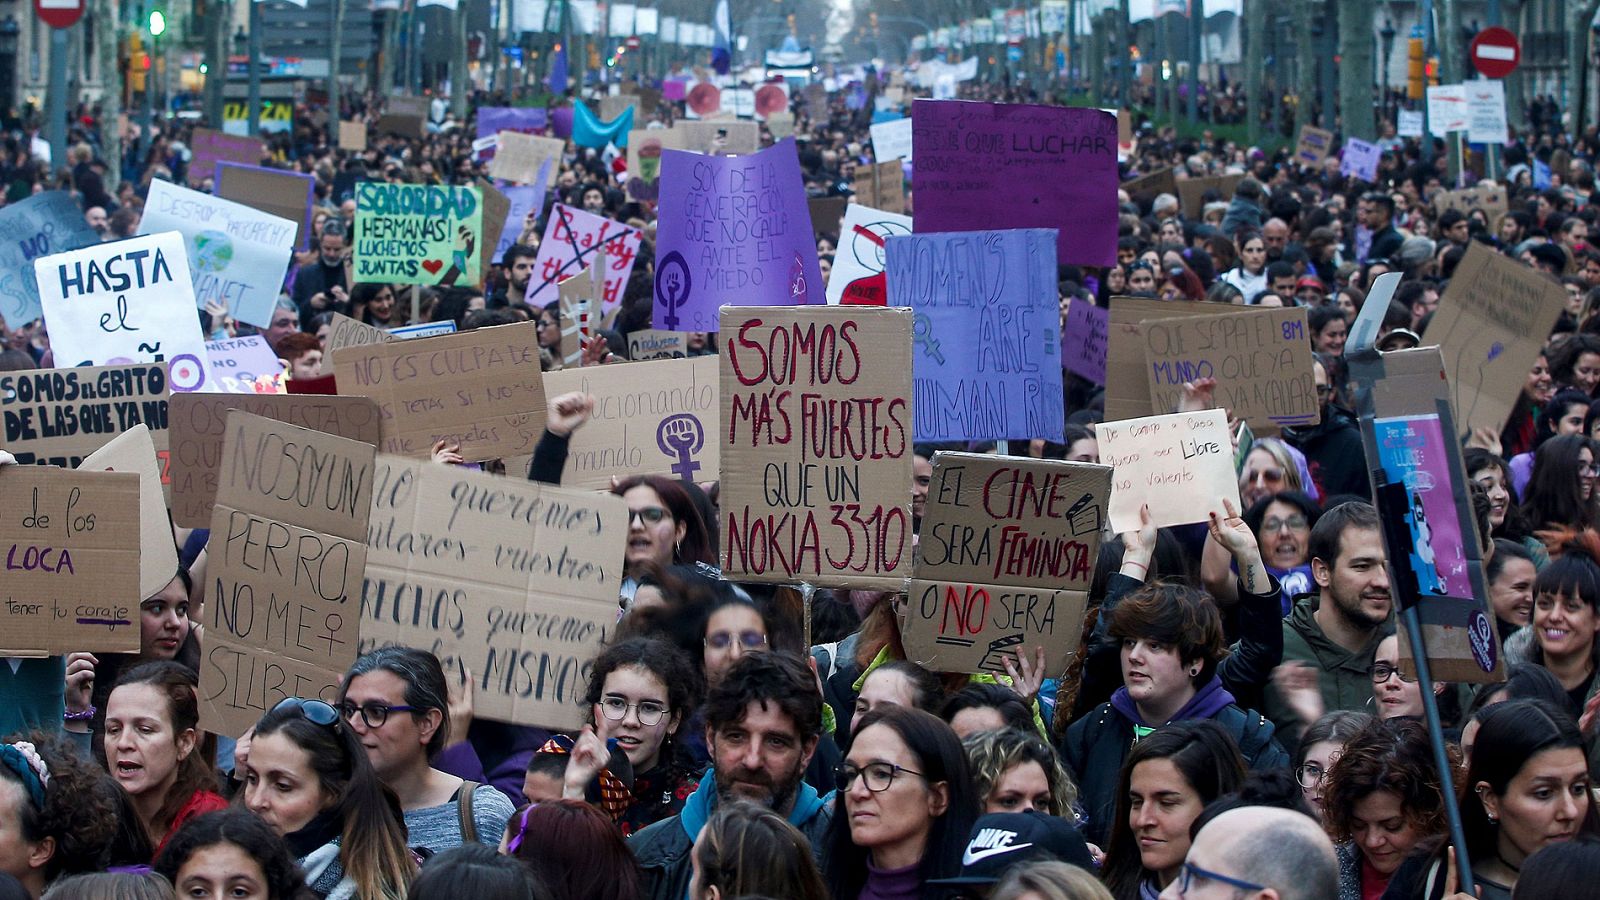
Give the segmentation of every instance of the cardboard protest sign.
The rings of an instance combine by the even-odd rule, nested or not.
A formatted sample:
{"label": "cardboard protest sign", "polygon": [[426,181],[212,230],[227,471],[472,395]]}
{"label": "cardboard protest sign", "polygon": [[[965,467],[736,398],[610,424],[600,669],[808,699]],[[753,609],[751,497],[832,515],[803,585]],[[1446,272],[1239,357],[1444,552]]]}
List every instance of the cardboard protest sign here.
{"label": "cardboard protest sign", "polygon": [[1140,528],[1140,508],[1148,503],[1154,525],[1161,527],[1206,521],[1210,512],[1225,514],[1224,500],[1229,500],[1237,511],[1241,504],[1225,410],[1215,409],[1101,423],[1095,426],[1101,461],[1115,468],[1108,516],[1113,534]]}
{"label": "cardboard protest sign", "polygon": [[356,189],[355,239],[352,251],[355,281],[448,286],[475,284],[481,280],[481,258],[478,251],[484,239],[482,192],[476,187],[359,182]]}
{"label": "cardboard protest sign", "polygon": [[197,391],[206,379],[204,343],[199,323],[183,236],[175,231],[145,235],[36,259],[34,265],[56,361],[76,366],[168,361],[173,391]]}
{"label": "cardboard protest sign", "polygon": [[397,644],[424,648],[436,653],[450,678],[473,676],[475,714],[489,719],[558,728],[577,728],[582,722],[590,661],[607,641],[616,622],[628,521],[626,503],[609,493],[565,490],[516,478],[499,477],[380,453],[367,540],[370,546],[361,598],[361,650]]}
{"label": "cardboard protest sign", "polygon": [[[1136,202],[1150,201],[1162,193],[1179,195],[1179,183],[1175,176],[1175,170],[1169,166],[1152,173],[1145,174],[1122,183],[1120,187]],[[1185,207],[1185,215],[1189,214]]]}
{"label": "cardboard protest sign", "polygon": [[558,202],[552,209],[528,285],[526,301],[530,306],[541,307],[558,298],[557,284],[591,267],[596,255],[603,250],[607,261],[604,271],[604,289],[600,298],[602,316],[620,306],[642,239],[639,230],[622,223]]}
{"label": "cardboard protest sign", "polygon": [[890,307],[910,307],[914,314],[915,440],[926,441],[1028,439],[1062,440],[1064,420],[1054,233],[1047,229],[1020,229],[1003,231],[905,235],[888,238],[885,257]]}
{"label": "cardboard protest sign", "polygon": [[738,121],[729,119],[703,122],[681,121],[673,125],[673,130],[681,135],[682,148],[675,148],[698,153],[725,156],[754,154],[761,150],[759,124],[749,121]]}
{"label": "cardboard protest sign", "polygon": [[667,330],[714,331],[719,327],[717,309],[725,304],[791,306],[824,303],[824,290],[795,143],[791,138],[758,153],[740,157],[708,157],[681,151],[663,150],[653,325]]}
{"label": "cardboard protest sign", "polygon": [[910,571],[912,443],[912,312],[907,309],[821,306],[812,308],[725,307],[721,310],[723,339],[721,360],[722,567],[730,579],[897,591]]}
{"label": "cardboard protest sign", "polygon": [[215,179],[218,162],[236,163],[248,166],[258,166],[265,155],[262,139],[227,134],[211,129],[197,127],[192,130],[188,146],[192,155],[188,164],[187,181],[191,187],[198,187],[207,179]]}
{"label": "cardboard protest sign", "polygon": [[550,122],[547,109],[539,107],[495,107],[483,106],[476,109],[476,136],[479,142],[489,143],[486,149],[475,154],[475,160],[484,161],[494,158],[498,150],[498,135],[502,132],[508,132],[533,135],[544,130]]}
{"label": "cardboard protest sign", "polygon": [[135,473],[62,470],[45,466],[9,466],[0,468],[0,548],[5,554],[5,601],[0,607],[0,656],[58,655],[76,651],[137,653],[140,647],[140,546],[127,536],[138,533],[140,515],[139,478]]}
{"label": "cardboard protest sign", "polygon": [[267,329],[290,263],[297,223],[256,209],[155,179],[151,184],[138,233],[146,235],[170,231],[180,232],[187,250],[196,308],[204,309],[209,302],[225,305],[234,319]]}
{"label": "cardboard protest sign", "polygon": [[813,225],[813,237],[818,238],[828,235],[840,237],[841,224],[847,210],[848,198],[840,196],[808,198],[807,206]]}
{"label": "cardboard protest sign", "polygon": [[398,339],[382,329],[364,323],[339,313],[334,313],[329,325],[329,332],[323,343],[324,351],[321,371],[324,376],[334,373],[333,360],[336,350],[348,347],[390,342]]}
{"label": "cardboard protest sign", "polygon": [[100,238],[86,223],[83,212],[70,194],[62,191],[47,191],[0,208],[0,269],[11,276],[0,280],[0,318],[8,328],[15,330],[41,317],[40,292],[33,263],[37,258],[99,244]]}
{"label": "cardboard protest sign", "polygon": [[913,120],[908,117],[885,122],[871,124],[870,129],[874,159],[880,163],[898,159],[913,160]]}
{"label": "cardboard protest sign", "polygon": [[115,437],[88,457],[77,467],[79,471],[109,471],[134,473],[138,478],[140,554],[139,560],[140,572],[137,600],[141,601],[161,591],[175,576],[179,560],[162,482],[163,458],[159,457],[149,427],[139,424]]}
{"label": "cardboard protest sign", "polygon": [[[687,358],[687,334],[682,332],[674,332],[652,329],[642,329],[628,334],[629,360],[634,361],[645,361],[659,359],[674,359]],[[547,397],[551,393],[547,389]]]}
{"label": "cardboard protest sign", "polygon": [[1222,202],[1230,201],[1238,184],[1243,179],[1243,175],[1235,174],[1186,179],[1176,183],[1183,215],[1192,219],[1200,219],[1204,213],[1205,198],[1208,192],[1215,191]]}
{"label": "cardboard protest sign", "polygon": [[638,104],[638,96],[631,94],[618,94],[600,97],[600,104],[599,115],[601,119],[609,121],[620,116]]}
{"label": "cardboard protest sign", "polygon": [[795,129],[795,117],[794,113],[787,111],[769,113],[766,118],[766,124],[775,141],[793,136]]}
{"label": "cardboard protest sign", "polygon": [[1332,132],[1304,124],[1299,131],[1293,160],[1303,166],[1313,168],[1320,167],[1333,150],[1334,136]]}
{"label": "cardboard protest sign", "polygon": [[1454,419],[1464,433],[1487,427],[1497,433],[1505,426],[1529,373],[1564,306],[1566,294],[1559,282],[1473,241],[1439,303],[1426,335],[1428,343],[1437,343],[1449,381]]}
{"label": "cardboard protest sign", "polygon": [[204,389],[211,392],[249,394],[268,394],[283,393],[284,370],[276,354],[260,334],[209,342],[207,349],[210,374]]}
{"label": "cardboard protest sign", "polygon": [[1003,658],[1044,647],[1046,673],[1063,673],[1080,638],[1111,485],[1111,466],[941,451],[935,456],[901,634],[908,658],[935,672],[1005,673]]}
{"label": "cardboard protest sign", "polygon": [[293,248],[304,251],[315,244],[315,237],[311,233],[311,209],[315,183],[315,176],[256,166],[246,166],[223,162],[218,164],[214,194],[269,214],[298,223]]}
{"label": "cardboard protest sign", "polygon": [[[504,255],[511,246],[519,242],[524,226],[529,223],[531,217],[536,217],[542,206],[545,193],[543,184],[522,186],[509,185],[499,191],[506,200],[506,211],[498,240],[493,248],[488,265],[504,264]],[[486,211],[486,225],[491,221]]]}
{"label": "cardboard protest sign", "polygon": [[685,133],[677,129],[657,129],[638,129],[630,133],[627,151],[628,155],[627,169],[630,195],[637,190],[632,186],[635,180],[648,184],[654,184],[660,176],[661,156],[663,149],[687,149]]}
{"label": "cardboard protest sign", "polygon": [[1074,297],[1070,302],[1066,321],[1062,329],[1061,349],[1063,368],[1097,384],[1106,384],[1109,319],[1109,311],[1089,301]]}
{"label": "cardboard protest sign", "polygon": [[238,737],[286,696],[335,700],[344,672],[357,656],[361,619],[357,603],[367,559],[366,539],[374,488],[375,451],[372,445],[234,410],[228,414],[208,543],[206,626],[199,680],[202,728]]}
{"label": "cardboard protest sign", "polygon": [[398,95],[390,95],[385,98],[384,104],[385,112],[378,118],[377,129],[380,134],[392,133],[421,140],[426,135],[426,124],[429,113],[429,102],[427,98]]}
{"label": "cardboard protest sign", "polygon": [[382,432],[380,450],[416,458],[429,458],[433,444],[440,439],[459,444],[465,460],[477,461],[532,452],[545,424],[545,397],[541,379],[536,323],[530,322],[427,338],[346,348],[335,353],[335,371],[340,389],[350,394],[373,397],[381,411]]}
{"label": "cardboard protest sign", "polygon": [[363,121],[339,121],[338,142],[339,149],[357,152],[364,152],[367,148],[367,124]]}
{"label": "cardboard protest sign", "polygon": [[1437,214],[1455,208],[1465,214],[1475,209],[1481,209],[1487,214],[1492,225],[1497,224],[1499,220],[1508,210],[1506,191],[1504,187],[1485,185],[1469,188],[1435,192],[1430,203]]}
{"label": "cardboard protest sign", "polygon": [[369,398],[346,396],[266,394],[260,395],[194,393],[175,395],[171,406],[170,457],[176,464],[171,482],[173,521],[181,527],[208,527],[223,461],[223,445],[229,411],[236,410],[376,446],[380,436],[379,411]]}
{"label": "cardboard protest sign", "polygon": [[1107,421],[1135,418],[1171,411],[1154,409],[1151,404],[1145,358],[1145,341],[1140,323],[1145,320],[1225,314],[1227,308],[1219,304],[1161,300],[1141,297],[1113,296],[1108,309],[1108,320],[1105,413]]}
{"label": "cardboard protest sign", "polygon": [[903,169],[899,161],[891,161],[867,167],[858,167],[853,184],[853,191],[857,203],[864,203],[871,207],[897,214],[903,214],[905,210],[904,179]]}
{"label": "cardboard protest sign", "polygon": [[1343,149],[1340,168],[1341,175],[1351,176],[1369,182],[1376,182],[1377,171],[1382,155],[1382,146],[1355,138],[1348,138]]}
{"label": "cardboard protest sign", "polygon": [[882,306],[888,303],[888,289],[885,271],[885,242],[892,237],[912,234],[913,218],[876,209],[858,202],[847,206],[825,297],[829,304]]}
{"label": "cardboard protest sign", "polygon": [[1098,109],[917,99],[914,104],[916,163],[913,180],[918,231],[938,232],[973,231],[1007,228],[1057,228],[1057,257],[1061,264],[1105,266],[1115,264],[1117,235],[1117,190],[1116,117]]}
{"label": "cardboard protest sign", "polygon": [[149,426],[165,471],[170,392],[165,362],[127,365],[36,370],[0,373],[0,416],[4,423],[4,442],[0,446],[17,457],[19,463],[75,468],[88,456],[120,434],[141,425]]}
{"label": "cardboard protest sign", "polygon": [[1216,379],[1215,401],[1233,416],[1245,420],[1257,430],[1315,424],[1320,421],[1320,403],[1315,389],[1305,307],[1287,308],[1246,308],[1241,312],[1145,321],[1141,324],[1145,342],[1146,374],[1153,410],[1176,409],[1185,383],[1207,378]]}
{"label": "cardboard protest sign", "polygon": [[602,275],[607,269],[605,248],[601,247],[587,267],[558,285],[558,318],[562,336],[559,351],[559,360],[563,366],[579,366],[582,361],[582,346],[601,325],[600,300],[604,292],[604,280]]}
{"label": "cardboard protest sign", "polygon": [[492,178],[525,184],[534,183],[543,170],[547,187],[554,186],[565,143],[558,139],[510,131],[500,132],[489,173]]}
{"label": "cardboard protest sign", "polygon": [[572,433],[561,484],[566,487],[608,489],[613,479],[636,474],[660,474],[694,482],[716,480],[720,468],[720,445],[716,438],[718,408],[718,361],[714,355],[688,359],[665,359],[630,365],[575,367],[544,373],[545,396],[556,396],[575,391],[591,394],[597,401],[589,423]]}

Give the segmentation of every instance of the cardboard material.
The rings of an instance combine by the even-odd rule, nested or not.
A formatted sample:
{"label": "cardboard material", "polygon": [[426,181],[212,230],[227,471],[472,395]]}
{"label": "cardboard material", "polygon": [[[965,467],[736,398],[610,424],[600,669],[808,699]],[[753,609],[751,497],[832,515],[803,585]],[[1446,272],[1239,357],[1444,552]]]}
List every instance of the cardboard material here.
{"label": "cardboard material", "polygon": [[686,135],[678,129],[637,129],[630,133],[628,145],[628,173],[631,192],[634,179],[653,185],[659,179],[662,150],[667,149],[686,149]]}
{"label": "cardboard material", "polygon": [[380,450],[426,460],[436,440],[457,441],[467,462],[531,453],[544,428],[546,412],[540,369],[536,322],[526,322],[442,336],[348,348],[335,353],[335,371],[341,391],[375,399],[381,412],[382,429]]}
{"label": "cardboard material", "polygon": [[187,179],[189,186],[199,188],[206,179],[215,179],[217,162],[228,162],[251,166],[258,166],[265,156],[262,139],[228,134],[212,129],[197,127],[192,129],[188,145],[192,155],[188,164]]}
{"label": "cardboard material", "polygon": [[381,135],[388,135],[392,134],[419,140],[425,138],[425,119],[417,116],[403,115],[398,115],[391,113],[384,113],[378,117],[374,130]]}
{"label": "cardboard material", "polygon": [[753,154],[761,150],[760,126],[752,121],[717,120],[700,122],[690,121],[680,121],[674,125],[673,130],[681,134],[682,149],[691,152],[724,156],[737,156]]}
{"label": "cardboard material", "polygon": [[325,340],[321,371],[324,376],[334,374],[333,360],[335,351],[347,347],[390,342],[398,339],[381,329],[336,312],[330,322],[330,330]]}
{"label": "cardboard material", "polygon": [[722,568],[733,579],[898,591],[910,571],[912,446],[912,312],[908,309],[821,306],[813,308],[724,307],[721,312],[723,338],[721,354]]}
{"label": "cardboard material", "polygon": [[1449,283],[1424,337],[1440,349],[1452,396],[1453,415],[1463,434],[1484,426],[1498,432],[1505,426],[1528,375],[1566,302],[1566,291],[1553,279],[1473,242]]}
{"label": "cardboard material", "polygon": [[100,238],[85,222],[83,211],[73,196],[65,191],[46,191],[0,208],[0,270],[12,276],[0,280],[0,318],[8,328],[17,329],[39,318],[43,314],[39,298],[40,293],[33,262],[40,257],[99,244]]}
{"label": "cardboard material", "polygon": [[1464,214],[1469,213],[1474,209],[1481,209],[1487,214],[1492,225],[1498,226],[1499,219],[1509,210],[1505,188],[1500,186],[1485,186],[1437,192],[1433,195],[1432,204],[1435,213],[1441,213],[1450,209],[1458,209]]}
{"label": "cardboard material", "polygon": [[914,314],[915,440],[925,441],[1032,439],[1062,440],[1064,420],[1055,234],[1049,229],[1017,229],[1002,231],[904,235],[886,241],[886,271],[890,307],[910,307]]}
{"label": "cardboard material", "polygon": [[600,300],[604,292],[603,274],[607,268],[605,251],[603,247],[593,258],[589,266],[558,285],[558,313],[562,336],[559,352],[561,366],[576,367],[582,364],[582,344],[591,337],[601,323]]}
{"label": "cardboard material", "polygon": [[780,140],[792,136],[795,131],[795,118],[794,113],[787,111],[769,113],[766,118],[766,123],[769,131],[775,140]]}
{"label": "cardboard material", "polygon": [[1298,135],[1294,157],[1296,163],[1309,168],[1319,168],[1334,149],[1334,136],[1332,132],[1308,125],[1303,125]]}
{"label": "cardboard material", "polygon": [[1070,302],[1067,318],[1062,329],[1061,354],[1064,369],[1098,384],[1106,384],[1109,319],[1109,311],[1086,300],[1074,298]]}
{"label": "cardboard material", "polygon": [[339,125],[338,142],[339,149],[357,152],[363,152],[367,149],[368,133],[367,124],[363,121],[341,121]]}
{"label": "cardboard material", "polygon": [[140,646],[140,546],[128,537],[138,533],[140,517],[139,477],[135,473],[66,471],[49,467],[0,466],[0,552],[5,553],[4,603],[0,603],[0,656],[58,655],[76,651],[137,653]]}
{"label": "cardboard material", "polygon": [[355,238],[352,248],[353,281],[447,286],[478,284],[481,280],[481,249],[485,239],[483,194],[478,187],[467,187],[359,182],[356,188]]}
{"label": "cardboard material", "polygon": [[903,167],[897,160],[857,168],[853,185],[856,203],[897,214],[905,214],[904,176]]}
{"label": "cardboard material", "polygon": [[176,575],[179,560],[162,483],[163,460],[159,458],[149,428],[141,423],[117,436],[87,458],[78,467],[79,471],[129,472],[138,476],[139,518],[139,561],[140,573],[137,599],[141,601],[161,591]]}
{"label": "cardboard material", "polygon": [[364,397],[311,395],[186,394],[175,397],[172,406],[171,458],[174,462],[172,485],[172,513],[175,524],[185,527],[206,527],[210,524],[223,458],[223,448],[228,412],[236,409],[284,423],[336,435],[376,446],[379,439],[379,414],[375,403]]}
{"label": "cardboard material", "polygon": [[942,100],[916,100],[913,105],[917,162],[912,173],[918,231],[942,232],[1021,228],[1057,228],[1057,256],[1061,264],[1108,266],[1116,261],[1118,168],[1116,142],[1117,118],[1098,109]]}
{"label": "cardboard material", "polygon": [[[1135,202],[1148,201],[1163,193],[1171,194],[1175,196],[1179,195],[1179,183],[1175,176],[1175,170],[1170,166],[1154,172],[1146,174],[1122,183],[1121,187]],[[1198,215],[1189,213],[1185,206],[1185,215]]]}
{"label": "cardboard material", "polygon": [[1154,525],[1161,527],[1207,521],[1209,512],[1225,513],[1224,499],[1230,501],[1236,510],[1242,508],[1225,411],[1218,409],[1096,424],[1101,461],[1115,468],[1108,516],[1113,534],[1140,528],[1140,507],[1149,504]]}
{"label": "cardboard material", "polygon": [[115,363],[168,361],[173,391],[199,390],[206,378],[206,353],[198,319],[184,238],[177,232],[164,232],[80,249],[35,260],[34,266],[56,361],[70,365],[107,365]]}
{"label": "cardboard material", "polygon": [[1175,410],[1182,396],[1183,384],[1205,378],[1216,379],[1215,401],[1232,416],[1247,421],[1258,433],[1266,429],[1317,424],[1320,420],[1320,403],[1315,390],[1306,308],[1252,308],[1220,315],[1144,321],[1146,372],[1153,410]]}
{"label": "cardboard material", "polygon": [[362,650],[393,644],[427,648],[438,655],[450,679],[471,672],[476,715],[487,719],[564,729],[580,726],[591,659],[609,639],[617,618],[628,518],[625,502],[609,494],[569,490],[380,454],[368,541],[370,548],[361,604]]}
{"label": "cardboard material", "polygon": [[1079,641],[1111,486],[1111,466],[972,454],[942,452],[935,455],[902,632],[907,657],[934,671],[1004,674],[1003,658],[1038,647],[1046,649],[1045,673],[1063,674]]}
{"label": "cardboard material", "polygon": [[632,94],[606,95],[600,99],[599,115],[601,119],[608,121],[612,120],[624,114],[628,109],[637,107],[639,100],[637,96]]}
{"label": "cardboard material", "polygon": [[1231,200],[1237,185],[1245,176],[1236,174],[1187,179],[1177,182],[1176,189],[1184,216],[1191,219],[1198,220],[1202,217],[1205,203],[1204,198],[1208,191],[1216,191],[1224,203]]}
{"label": "cardboard material", "polygon": [[642,329],[628,334],[629,359],[634,362],[661,359],[676,359],[687,358],[687,333],[666,331],[653,329]]}
{"label": "cardboard material", "polygon": [[827,287],[826,298],[829,304],[882,306],[888,303],[888,287],[885,272],[885,242],[892,237],[912,234],[913,218],[873,208],[858,201],[847,206]]}
{"label": "cardboard material", "polygon": [[297,223],[240,204],[157,180],[151,182],[138,233],[147,235],[176,230],[182,235],[190,266],[196,307],[203,310],[209,302],[225,305],[233,318],[264,329],[268,327],[291,260]]}
{"label": "cardboard material", "polygon": [[526,301],[530,306],[542,307],[559,298],[557,284],[591,268],[593,262],[602,255],[607,260],[603,269],[604,287],[600,298],[602,315],[619,308],[643,239],[639,230],[619,222],[561,203],[553,205],[528,284]]}
{"label": "cardboard material", "polygon": [[[483,202],[482,222],[483,236],[477,243],[477,262],[480,273],[487,273],[492,265],[497,264],[501,258],[498,250],[501,246],[502,231],[511,222],[512,200],[486,180],[481,178],[476,182]],[[509,246],[509,241],[504,245]]]}
{"label": "cardboard material", "polygon": [[360,624],[358,600],[367,558],[366,539],[374,489],[375,449],[370,445],[234,410],[227,417],[216,499],[207,546],[208,590],[200,681],[201,727],[217,733],[238,737],[284,697],[296,696],[334,701],[345,670],[356,659]]}
{"label": "cardboard material", "polygon": [[826,197],[808,198],[807,206],[813,225],[813,238],[829,235],[840,238],[841,223],[847,211],[848,198],[838,196]]}
{"label": "cardboard material", "polygon": [[716,438],[718,409],[718,361],[714,355],[686,359],[667,359],[636,364],[569,368],[544,374],[544,395],[551,397],[576,391],[593,395],[596,405],[590,421],[571,435],[562,481],[564,487],[608,489],[612,479],[638,474],[658,474],[696,482],[717,480],[720,467],[720,445]]}
{"label": "cardboard material", "polygon": [[492,178],[524,184],[535,183],[542,170],[545,174],[547,187],[554,187],[565,144],[562,140],[512,131],[503,131],[498,134],[498,142],[489,173]]}
{"label": "cardboard material", "polygon": [[1106,377],[1105,412],[1107,421],[1142,417],[1171,410],[1154,410],[1151,404],[1144,351],[1145,341],[1140,323],[1145,320],[1222,314],[1231,310],[1243,311],[1243,307],[1231,307],[1204,302],[1168,301],[1139,297],[1113,296],[1110,301]]}
{"label": "cardboard material", "polygon": [[3,448],[16,456],[19,463],[76,468],[84,459],[118,435],[142,424],[148,426],[166,473],[170,393],[165,362],[126,365],[38,370],[0,373],[0,418],[5,423]]}
{"label": "cardboard material", "polygon": [[315,242],[311,232],[311,210],[315,181],[313,176],[290,171],[228,163],[218,163],[214,195],[296,223],[295,250],[308,250]]}

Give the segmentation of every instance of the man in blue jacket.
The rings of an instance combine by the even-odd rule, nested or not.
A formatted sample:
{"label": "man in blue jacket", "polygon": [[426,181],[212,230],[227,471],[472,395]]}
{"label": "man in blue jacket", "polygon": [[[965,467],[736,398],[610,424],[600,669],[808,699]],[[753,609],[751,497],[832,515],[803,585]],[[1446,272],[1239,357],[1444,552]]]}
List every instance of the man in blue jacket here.
{"label": "man in blue jacket", "polygon": [[820,855],[832,816],[833,794],[823,796],[804,781],[805,770],[819,742],[822,725],[822,702],[813,673],[800,659],[776,652],[749,654],[738,661],[710,693],[704,707],[708,747],[713,764],[678,816],[655,823],[635,834],[628,842],[644,873],[644,897],[650,900],[684,900],[692,878],[691,850],[695,839],[720,802],[742,800],[759,803],[779,812],[805,836]]}

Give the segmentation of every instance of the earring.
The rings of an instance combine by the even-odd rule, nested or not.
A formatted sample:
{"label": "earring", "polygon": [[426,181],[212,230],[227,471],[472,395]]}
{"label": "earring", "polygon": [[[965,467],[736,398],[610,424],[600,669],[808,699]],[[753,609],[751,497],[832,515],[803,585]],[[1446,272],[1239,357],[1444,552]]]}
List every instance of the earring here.
{"label": "earring", "polygon": [[1189,675],[1192,677],[1197,677],[1200,671],[1199,667],[1194,669],[1190,670]]}
{"label": "earring", "polygon": [[681,541],[674,544],[674,562],[681,561]]}

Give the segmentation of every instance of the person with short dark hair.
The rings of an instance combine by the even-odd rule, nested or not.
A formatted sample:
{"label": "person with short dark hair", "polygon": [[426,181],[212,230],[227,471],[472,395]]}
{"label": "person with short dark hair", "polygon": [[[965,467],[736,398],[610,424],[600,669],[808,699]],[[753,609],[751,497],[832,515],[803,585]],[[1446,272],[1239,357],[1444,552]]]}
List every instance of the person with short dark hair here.
{"label": "person with short dark hair", "polygon": [[196,817],[175,831],[153,864],[154,871],[167,879],[181,896],[219,898],[236,889],[263,900],[313,900],[315,894],[311,892],[285,842],[260,819],[244,809],[234,807]]}
{"label": "person with short dark hair", "polygon": [[520,861],[561,900],[635,900],[639,895],[641,873],[621,833],[604,812],[581,800],[560,799],[523,806],[513,814],[501,839],[505,854]]}
{"label": "person with short dark hair", "polygon": [[[564,900],[543,884],[529,867],[480,844],[472,843],[453,848],[429,859],[411,886],[405,900],[457,900],[464,897],[473,900]],[[364,895],[360,900],[371,900]]]}

